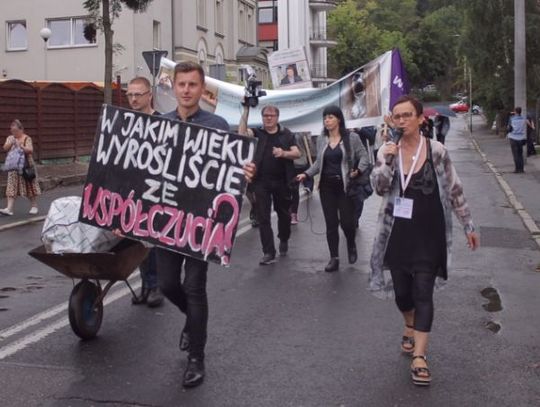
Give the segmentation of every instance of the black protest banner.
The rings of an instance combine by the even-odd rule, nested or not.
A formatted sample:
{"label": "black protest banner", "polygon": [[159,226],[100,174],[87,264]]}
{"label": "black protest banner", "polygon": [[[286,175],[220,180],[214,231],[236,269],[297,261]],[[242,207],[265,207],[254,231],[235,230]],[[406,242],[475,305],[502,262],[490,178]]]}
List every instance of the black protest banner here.
{"label": "black protest banner", "polygon": [[254,139],[222,131],[111,106],[104,104],[99,120],[79,217],[81,222],[111,230],[118,229],[125,235],[200,259],[228,265],[240,215],[246,184],[242,167],[253,159],[256,143]]}

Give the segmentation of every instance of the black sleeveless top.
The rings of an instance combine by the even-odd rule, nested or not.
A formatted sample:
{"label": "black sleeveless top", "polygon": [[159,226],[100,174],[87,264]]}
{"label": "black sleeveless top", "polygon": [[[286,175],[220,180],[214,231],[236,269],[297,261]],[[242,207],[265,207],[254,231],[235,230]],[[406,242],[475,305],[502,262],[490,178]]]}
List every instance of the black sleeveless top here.
{"label": "black sleeveless top", "polygon": [[[432,271],[441,277],[446,278],[446,245],[444,212],[440,198],[437,180],[432,159],[430,143],[427,139],[427,158],[419,171],[413,175],[403,197],[413,200],[412,219],[395,218],[385,255],[385,262],[391,269],[403,266]],[[401,185],[399,193],[403,194]]]}

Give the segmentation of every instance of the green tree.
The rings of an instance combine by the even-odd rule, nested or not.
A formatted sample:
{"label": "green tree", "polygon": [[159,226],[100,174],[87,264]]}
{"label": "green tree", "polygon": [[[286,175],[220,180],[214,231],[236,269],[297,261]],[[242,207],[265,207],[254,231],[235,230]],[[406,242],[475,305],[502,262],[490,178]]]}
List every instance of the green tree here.
{"label": "green tree", "polygon": [[365,1],[359,2],[352,0],[346,0],[337,6],[328,16],[328,29],[330,34],[337,42],[337,46],[329,50],[330,62],[332,66],[332,73],[341,76],[356,69],[385,52],[398,47],[407,66],[408,71],[416,72],[416,67],[404,36],[399,30],[390,30],[391,24],[380,28],[373,22],[383,18],[383,12],[374,1]]}
{"label": "green tree", "polygon": [[459,30],[463,22],[462,14],[453,6],[438,9],[426,15],[419,23],[417,29],[409,32],[408,41],[410,46],[414,51],[413,59],[418,69],[418,75],[411,78],[417,85],[424,86],[430,83],[437,83],[438,87],[443,89],[444,93],[448,93],[454,84],[454,78],[458,61]]}
{"label": "green tree", "polygon": [[113,55],[114,46],[113,41],[114,32],[112,27],[115,18],[119,17],[121,11],[124,6],[136,12],[145,12],[151,0],[84,0],[83,5],[90,13],[95,25],[104,33],[105,47],[105,64],[104,87],[104,103],[112,103],[112,77]]}

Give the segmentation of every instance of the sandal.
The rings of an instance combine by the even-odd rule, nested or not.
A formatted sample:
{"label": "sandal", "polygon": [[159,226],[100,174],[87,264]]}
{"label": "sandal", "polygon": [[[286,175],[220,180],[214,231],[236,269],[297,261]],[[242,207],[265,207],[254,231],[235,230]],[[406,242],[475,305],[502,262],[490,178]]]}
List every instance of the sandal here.
{"label": "sandal", "polygon": [[[414,337],[412,336],[404,336],[406,335],[402,336],[401,347],[402,352],[406,354],[411,354],[413,353],[415,348],[415,344]],[[413,326],[406,325],[406,327],[410,329],[414,329]]]}
{"label": "sandal", "polygon": [[[425,367],[413,367],[411,364],[411,374],[412,380],[415,385],[422,386],[429,386],[432,379],[429,368]],[[426,356],[422,355],[415,355],[412,359],[420,358],[427,362]]]}

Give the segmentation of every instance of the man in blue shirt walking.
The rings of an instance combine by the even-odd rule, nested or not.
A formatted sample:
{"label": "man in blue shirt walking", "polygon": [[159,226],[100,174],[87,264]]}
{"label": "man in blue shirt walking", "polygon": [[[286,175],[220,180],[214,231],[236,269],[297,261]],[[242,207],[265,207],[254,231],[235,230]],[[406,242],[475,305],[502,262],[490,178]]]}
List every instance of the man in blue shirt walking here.
{"label": "man in blue shirt walking", "polygon": [[527,132],[527,128],[526,119],[521,114],[522,110],[520,106],[515,108],[515,114],[511,118],[509,132],[507,136],[509,139],[515,165],[515,169],[514,173],[524,173],[524,168],[523,147],[526,142]]}

